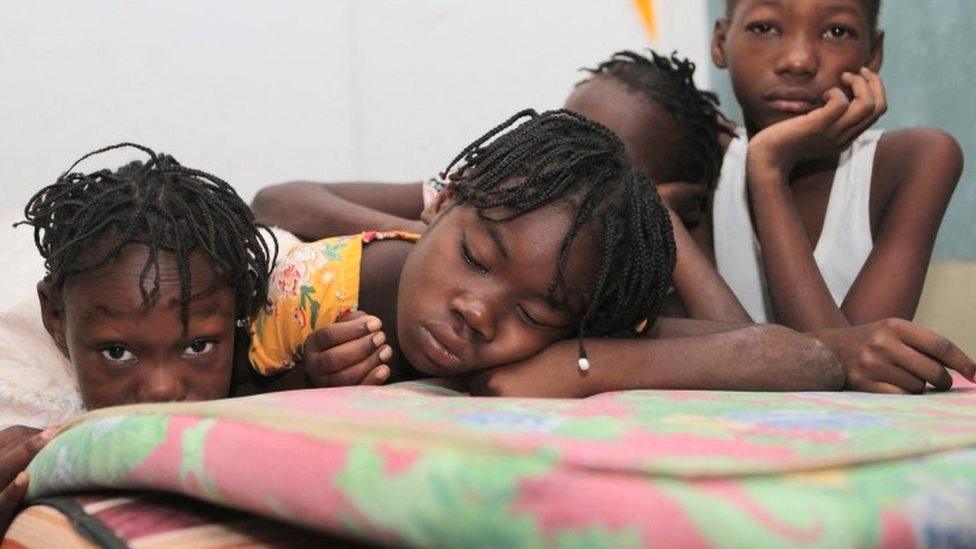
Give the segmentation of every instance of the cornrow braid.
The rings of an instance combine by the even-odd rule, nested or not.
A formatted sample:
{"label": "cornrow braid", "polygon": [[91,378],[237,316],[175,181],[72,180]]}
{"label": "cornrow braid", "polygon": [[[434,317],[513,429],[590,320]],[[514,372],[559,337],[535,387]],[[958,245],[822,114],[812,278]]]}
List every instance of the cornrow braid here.
{"label": "cornrow braid", "polygon": [[722,133],[732,135],[731,123],[727,121],[719,109],[719,101],[716,94],[698,89],[694,81],[695,63],[678,57],[675,52],[668,58],[648,48],[649,57],[630,51],[619,51],[594,68],[583,68],[590,76],[576,86],[599,77],[613,78],[624,84],[628,89],[642,94],[653,104],[657,105],[676,121],[677,131],[672,138],[676,148],[669,155],[673,168],[671,179],[701,183],[711,188],[717,183],[724,154],[719,138]]}
{"label": "cornrow braid", "polygon": [[549,288],[550,297],[566,290],[565,270],[572,243],[585,227],[593,227],[599,256],[599,267],[577,331],[582,369],[586,355],[583,343],[584,336],[619,335],[636,335],[638,325],[644,320],[653,323],[661,308],[671,283],[675,262],[675,246],[669,217],[654,187],[636,170],[628,159],[623,144],[612,131],[573,112],[562,110],[539,113],[524,109],[465,148],[445,169],[444,174],[450,179],[456,203],[473,205],[481,217],[491,222],[504,222],[558,201],[569,203],[573,218],[557,255],[556,275]]}
{"label": "cornrow braid", "polygon": [[[210,291],[222,280],[234,288],[237,319],[250,319],[265,301],[271,267],[277,252],[277,242],[269,229],[255,222],[247,205],[227,182],[206,172],[182,166],[172,157],[133,143],[121,143],[91,152],[81,157],[52,184],[38,191],[29,201],[24,210],[25,220],[18,223],[33,226],[35,243],[45,261],[46,281],[55,288],[61,288],[68,277],[99,268],[116,259],[127,244],[136,243],[148,246],[147,260],[140,273],[140,288],[144,306],[150,306],[160,293],[159,251],[172,252],[176,259],[180,288],[181,319],[185,329],[188,323],[190,301]],[[85,174],[71,171],[81,162],[94,155],[126,147],[138,149],[149,156],[146,162],[135,161],[115,171],[103,170]],[[217,275],[209,287],[195,294],[191,293],[189,256],[195,251],[203,252]],[[100,250],[96,257],[87,257],[94,250]],[[268,241],[261,230],[271,237]]]}

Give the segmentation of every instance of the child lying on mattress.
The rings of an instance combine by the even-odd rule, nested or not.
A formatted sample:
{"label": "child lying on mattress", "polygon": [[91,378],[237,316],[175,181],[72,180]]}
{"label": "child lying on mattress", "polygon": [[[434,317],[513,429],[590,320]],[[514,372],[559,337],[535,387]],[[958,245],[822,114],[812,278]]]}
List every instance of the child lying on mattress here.
{"label": "child lying on mattress", "polygon": [[[135,146],[150,155],[148,163],[135,162],[114,172],[104,170],[89,174],[67,173],[35,195],[25,208],[26,224],[34,226],[36,245],[44,258],[47,275],[37,286],[44,326],[72,367],[86,409],[129,403],[212,399],[227,397],[231,386],[236,333],[264,302],[274,246],[264,239],[247,206],[228,183],[203,172],[182,166],[173,159],[137,145],[123,144],[90,153],[74,164],[102,151]],[[28,486],[24,467],[55,433],[54,427],[42,431],[17,424],[0,432],[0,535]]]}
{"label": "child lying on mattress", "polygon": [[[522,386],[514,392],[530,396],[584,396],[599,392],[643,387],[788,390],[841,388],[844,378],[832,354],[812,339],[776,326],[752,326],[741,329],[723,324],[656,318],[670,286],[675,258],[670,218],[653,186],[632,165],[620,140],[608,129],[569,111],[525,112],[516,115],[467,147],[447,169],[452,182],[425,214],[429,227],[422,239],[406,233],[367,233],[294,246],[276,268],[269,290],[269,305],[252,325],[251,363],[262,373],[293,379],[293,386],[375,383],[415,376],[456,376],[525,368],[544,372],[545,383]],[[344,315],[354,309],[370,312]]]}
{"label": "child lying on mattress", "polygon": [[[266,305],[249,330],[254,337],[249,354],[233,350],[247,340],[235,334],[264,300],[271,251],[238,195],[223,181],[141,147],[151,158],[113,173],[68,174],[36,195],[25,210],[49,273],[37,287],[45,327],[74,368],[86,408],[136,402],[196,400],[291,386],[380,382],[419,375],[451,376],[544,362],[549,384],[523,389],[539,396],[582,396],[596,392],[643,387],[795,390],[840,388],[844,379],[833,354],[804,335],[771,325],[734,329],[726,325],[656,321],[670,284],[676,256],[669,217],[653,187],[632,166],[619,139],[607,129],[567,110],[538,114],[526,110],[468,146],[452,164],[452,185],[429,210],[430,227],[421,240],[407,233],[369,233],[294,247],[275,273]],[[0,432],[0,530],[27,488],[23,467],[54,433],[16,426]],[[331,331],[318,330],[355,307],[378,315],[340,320],[334,327],[355,331],[391,326],[389,342],[375,336],[351,344],[369,347],[372,357],[337,371],[331,359],[351,346],[332,346]],[[276,380],[232,382],[232,362],[268,375],[291,369]],[[736,357],[739,368],[721,368]]]}

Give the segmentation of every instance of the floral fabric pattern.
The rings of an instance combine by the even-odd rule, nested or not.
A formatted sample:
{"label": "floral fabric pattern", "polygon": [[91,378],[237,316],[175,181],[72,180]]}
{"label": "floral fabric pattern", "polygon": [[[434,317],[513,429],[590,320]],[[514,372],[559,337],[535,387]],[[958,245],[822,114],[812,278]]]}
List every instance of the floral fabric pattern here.
{"label": "floral fabric pattern", "polygon": [[299,358],[301,347],[308,335],[317,328],[331,324],[343,312],[356,309],[358,305],[360,268],[363,246],[376,240],[395,239],[414,241],[420,236],[402,231],[380,232],[368,231],[359,235],[336,237],[293,246],[273,270],[269,287],[267,302],[251,325],[251,345],[248,357],[255,370],[264,375],[272,375],[291,368]]}
{"label": "floral fabric pattern", "polygon": [[875,547],[975,547],[976,538],[976,391],[970,388],[916,397],[845,393],[743,393],[695,391],[636,391],[605,394],[578,400],[475,398],[429,384],[413,382],[388,386],[306,390],[203,403],[128,406],[86,414],[48,444],[29,467],[31,497],[102,488],[163,490],[381,545],[472,547]]}

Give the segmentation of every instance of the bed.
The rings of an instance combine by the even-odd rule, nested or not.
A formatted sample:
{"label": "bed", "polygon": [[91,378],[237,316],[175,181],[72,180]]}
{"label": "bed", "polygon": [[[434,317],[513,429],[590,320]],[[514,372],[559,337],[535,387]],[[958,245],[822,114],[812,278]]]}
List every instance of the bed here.
{"label": "bed", "polygon": [[[436,385],[414,382],[384,386],[296,391],[206,403],[128,406],[89,413],[72,422],[31,464],[31,505],[17,518],[23,526],[43,513],[69,521],[71,514],[50,503],[58,498],[96,498],[76,501],[78,507],[111,499],[126,501],[128,517],[183,514],[183,536],[169,537],[199,547],[302,544],[318,536],[370,545],[514,547],[638,546],[693,547],[801,546],[806,547],[976,547],[976,391],[959,378],[956,389],[947,393],[908,397],[850,393],[732,393],[697,391],[636,391],[605,394],[579,400],[494,399],[470,397]],[[15,521],[4,543],[12,547],[41,543]],[[151,547],[149,538],[116,533],[111,522],[103,525],[123,545]],[[191,533],[209,529],[220,534],[194,545]],[[80,545],[94,539],[70,524],[62,530],[79,533]]]}

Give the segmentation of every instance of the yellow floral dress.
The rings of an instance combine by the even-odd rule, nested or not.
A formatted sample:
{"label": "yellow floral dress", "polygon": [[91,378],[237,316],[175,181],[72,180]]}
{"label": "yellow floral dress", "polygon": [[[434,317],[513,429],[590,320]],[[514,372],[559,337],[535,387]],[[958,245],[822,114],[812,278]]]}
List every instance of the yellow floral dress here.
{"label": "yellow floral dress", "polygon": [[248,356],[252,367],[262,375],[273,375],[292,368],[300,356],[302,346],[310,333],[335,321],[341,313],[357,309],[360,283],[360,267],[363,247],[373,241],[391,239],[415,241],[419,238],[418,234],[401,231],[380,232],[368,231],[357,235],[329,238],[313,242],[294,245],[275,267],[271,276],[266,306],[261,309],[250,327],[251,343]]}

